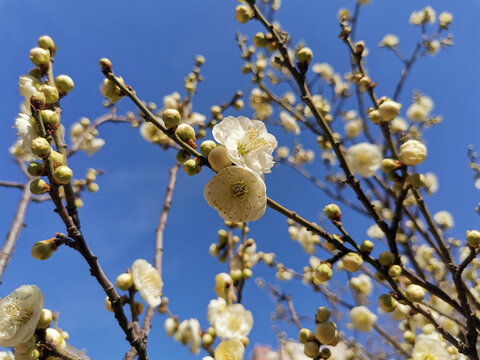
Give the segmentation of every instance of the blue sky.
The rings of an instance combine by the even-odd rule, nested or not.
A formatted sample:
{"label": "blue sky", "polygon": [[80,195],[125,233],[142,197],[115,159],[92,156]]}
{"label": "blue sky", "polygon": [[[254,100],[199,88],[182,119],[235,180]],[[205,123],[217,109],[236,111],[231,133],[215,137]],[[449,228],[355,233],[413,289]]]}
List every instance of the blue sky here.
{"label": "blue sky", "polygon": [[[194,110],[208,115],[211,105],[228,101],[238,88],[247,94],[252,85],[248,77],[239,73],[242,63],[234,37],[237,29],[250,34],[263,30],[256,21],[241,26],[234,19],[235,1],[214,0],[140,1],[66,1],[0,0],[0,38],[4,50],[0,62],[4,84],[2,94],[4,130],[0,132],[0,180],[22,180],[21,175],[7,153],[16,132],[11,127],[21,101],[18,91],[18,77],[32,67],[27,55],[39,36],[49,33],[59,46],[53,71],[70,75],[75,81],[75,90],[62,101],[63,113],[62,121],[67,127],[82,116],[94,118],[104,113],[99,86],[104,78],[98,68],[98,58],[108,57],[113,61],[115,71],[134,87],[140,98],[161,104],[162,97],[176,90],[183,94],[183,79],[192,68],[195,54],[203,54],[207,60],[202,70],[205,79],[194,99]],[[454,215],[456,226],[449,234],[463,238],[466,229],[478,228],[479,220],[473,209],[479,201],[465,154],[468,143],[480,147],[478,74],[479,50],[476,37],[479,33],[479,2],[437,0],[433,5],[437,12],[450,11],[455,17],[450,31],[454,34],[454,45],[433,58],[427,57],[417,64],[407,82],[400,100],[408,105],[414,88],[430,96],[435,100],[434,113],[444,116],[444,122],[426,133],[429,156],[419,170],[436,172],[440,180],[440,191],[427,201],[433,212],[447,209]],[[98,180],[100,192],[84,196],[85,206],[80,211],[85,237],[112,281],[138,258],[153,259],[154,233],[162,206],[168,177],[167,169],[174,163],[174,151],[165,152],[144,141],[136,130],[127,125],[107,124],[99,130],[107,145],[94,157],[78,154],[68,162],[77,176],[83,176],[87,168],[102,168],[107,173]],[[60,311],[60,326],[69,332],[73,346],[87,349],[91,358],[120,358],[128,348],[112,314],[104,311],[102,290],[90,275],[83,259],[69,248],[61,248],[49,261],[39,262],[30,257],[31,244],[64,229],[49,203],[31,204],[18,246],[0,288],[1,298],[22,284],[36,284],[45,292],[45,306]],[[198,317],[203,327],[207,327],[206,308],[209,300],[214,297],[213,280],[215,274],[227,268],[208,255],[208,249],[223,221],[203,201],[202,188],[212,175],[205,170],[193,179],[180,172],[166,232],[164,267],[165,294],[169,297],[172,311],[182,318]],[[357,38],[366,41],[370,51],[367,64],[371,77],[378,82],[377,94],[391,95],[401,70],[401,63],[389,52],[376,46],[386,32],[400,35],[400,49],[408,55],[413,50],[420,31],[408,24],[410,13],[431,3],[422,0],[394,1],[375,1],[362,9]],[[277,17],[295,41],[303,39],[314,51],[314,61],[328,61],[339,73],[349,70],[347,49],[338,38],[337,9],[342,6],[353,7],[354,1],[284,0]],[[314,221],[318,221],[319,212],[330,200],[289,169],[278,167],[266,179],[269,196]],[[300,272],[309,257],[288,237],[286,220],[267,208],[266,216],[249,226],[260,250],[276,252],[280,261]],[[276,344],[269,317],[273,307],[267,296],[250,281],[245,288],[245,306],[254,311],[255,322],[250,342]],[[162,315],[157,315],[148,343],[151,358],[190,359],[187,349],[165,336]],[[311,315],[325,300],[297,282],[282,285],[292,296],[300,313]],[[20,194],[19,190],[0,188],[0,234],[7,233]],[[347,211],[345,221],[352,234],[361,239],[370,223]],[[254,276],[274,280],[274,271],[261,264],[254,269]],[[292,137],[283,135],[280,128],[271,128],[282,144],[293,144]],[[325,174],[321,162],[317,160],[308,168],[318,176]],[[123,99],[119,111],[134,110],[133,104]],[[313,136],[304,135],[301,140],[314,146]],[[285,328],[291,336],[296,337],[295,328]],[[242,115],[251,116],[251,109],[246,109]],[[236,110],[226,114],[240,115]]]}

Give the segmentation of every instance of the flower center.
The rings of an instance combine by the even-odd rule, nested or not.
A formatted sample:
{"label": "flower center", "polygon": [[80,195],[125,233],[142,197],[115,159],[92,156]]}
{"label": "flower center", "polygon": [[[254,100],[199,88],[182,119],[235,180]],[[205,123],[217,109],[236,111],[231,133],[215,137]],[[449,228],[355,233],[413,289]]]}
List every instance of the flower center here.
{"label": "flower center", "polygon": [[232,317],[230,317],[229,321],[228,326],[231,331],[238,331],[240,328],[240,323],[236,318]]}
{"label": "flower center", "polygon": [[19,326],[23,325],[28,322],[32,314],[33,313],[20,307],[18,302],[12,301],[5,305],[2,312],[6,319],[11,325],[15,326]]}
{"label": "flower center", "polygon": [[245,185],[243,180],[239,181],[236,181],[231,183],[231,188],[233,197],[237,200],[239,201],[243,201],[246,199],[248,192],[248,187],[246,186]]}
{"label": "flower center", "polygon": [[266,145],[271,146],[273,145],[262,137],[262,131],[258,128],[251,126],[241,140],[238,140],[237,145],[237,149],[242,156],[243,156],[254,150],[256,150]]}

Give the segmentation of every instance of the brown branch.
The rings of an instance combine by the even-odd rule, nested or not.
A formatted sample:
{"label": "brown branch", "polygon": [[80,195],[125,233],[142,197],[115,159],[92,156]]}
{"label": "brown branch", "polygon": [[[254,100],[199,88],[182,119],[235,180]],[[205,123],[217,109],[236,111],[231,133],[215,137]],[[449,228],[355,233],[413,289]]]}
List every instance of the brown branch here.
{"label": "brown branch", "polygon": [[0,255],[0,283],[7,266],[13,254],[16,243],[22,230],[25,225],[24,223],[27,209],[31,199],[31,194],[28,182],[23,188],[22,196],[17,206],[16,212],[5,242],[1,250]]}

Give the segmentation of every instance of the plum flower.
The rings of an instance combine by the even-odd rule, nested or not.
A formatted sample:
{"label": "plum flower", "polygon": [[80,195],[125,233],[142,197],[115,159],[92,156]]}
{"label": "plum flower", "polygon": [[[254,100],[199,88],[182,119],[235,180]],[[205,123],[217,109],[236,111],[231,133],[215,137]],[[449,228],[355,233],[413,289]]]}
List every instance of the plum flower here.
{"label": "plum flower", "polygon": [[140,293],[143,299],[147,302],[149,306],[154,307],[160,305],[161,301],[162,290],[163,284],[160,273],[151,265],[146,260],[138,259],[132,264],[132,275],[135,287]]}
{"label": "plum flower", "polygon": [[219,344],[215,350],[215,360],[243,360],[244,354],[244,347],[241,341],[237,339],[231,339],[229,340],[223,341]]}
{"label": "plum flower", "polygon": [[39,320],[44,301],[42,292],[37,286],[31,285],[23,285],[12,292],[11,294],[0,300],[0,346],[5,347],[12,347],[29,340],[33,335]]}
{"label": "plum flower", "polygon": [[358,143],[360,144],[353,145],[347,149],[346,159],[352,171],[363,177],[369,177],[373,175],[380,166],[382,158],[382,154],[378,146],[367,143]]}
{"label": "plum flower", "polygon": [[373,313],[365,306],[358,306],[353,308],[350,312],[350,316],[352,321],[353,327],[358,330],[365,332],[370,332],[374,324],[378,317]]}
{"label": "plum flower", "polygon": [[235,166],[231,166],[222,170],[213,177],[204,187],[204,196],[208,204],[216,210],[223,219],[235,222],[242,222],[258,220],[265,212],[267,202],[266,189],[265,185],[261,177],[254,172],[244,168]]}
{"label": "plum flower", "polygon": [[23,113],[19,113],[15,121],[15,126],[17,129],[20,136],[20,142],[23,152],[23,156],[22,156],[25,161],[30,161],[34,159],[34,156],[31,150],[31,144],[33,139],[39,136],[38,130],[34,120],[30,115]]}
{"label": "plum flower", "polygon": [[441,340],[439,336],[433,333],[434,334],[421,334],[416,337],[416,341],[412,351],[412,360],[436,359],[441,360],[447,360],[451,358],[445,346],[445,343]]}
{"label": "plum flower", "polygon": [[215,328],[216,334],[222,338],[241,338],[248,335],[253,325],[253,317],[250,311],[246,310],[242,305],[237,303],[229,305],[224,308],[220,307],[214,313],[210,312],[209,320],[213,320],[212,324]]}
{"label": "plum flower", "polygon": [[277,145],[276,137],[268,133],[264,123],[258,120],[250,120],[245,117],[241,117],[235,118],[230,116],[223,119],[222,122],[213,127],[212,133],[216,141],[225,146],[229,159],[235,164],[249,169],[260,175],[264,173],[271,173],[270,169],[273,165],[273,158],[272,154]]}
{"label": "plum flower", "polygon": [[190,352],[194,354],[198,354],[200,350],[201,342],[200,329],[200,325],[197,319],[189,319],[183,321],[179,324],[178,328],[174,336],[174,339],[183,343],[190,343]]}

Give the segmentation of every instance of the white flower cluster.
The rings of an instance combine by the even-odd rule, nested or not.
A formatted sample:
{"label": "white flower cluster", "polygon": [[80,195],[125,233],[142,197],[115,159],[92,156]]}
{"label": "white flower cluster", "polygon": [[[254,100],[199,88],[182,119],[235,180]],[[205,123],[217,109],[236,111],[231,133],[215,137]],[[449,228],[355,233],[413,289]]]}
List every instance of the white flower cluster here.
{"label": "white flower cluster", "polygon": [[227,305],[225,299],[221,298],[211,300],[208,306],[207,317],[212,326],[215,330],[216,335],[224,339],[229,339],[236,338],[240,339],[243,337],[248,336],[253,325],[253,317],[250,311],[246,310],[243,305],[238,303]]}
{"label": "white flower cluster", "polygon": [[98,130],[95,128],[90,128],[90,120],[84,117],[79,120],[79,122],[75,122],[70,129],[70,135],[72,143],[76,143],[77,141],[81,141],[80,145],[80,149],[85,151],[88,155],[92,155],[100,150],[101,147],[105,144],[105,140],[98,137]]}

